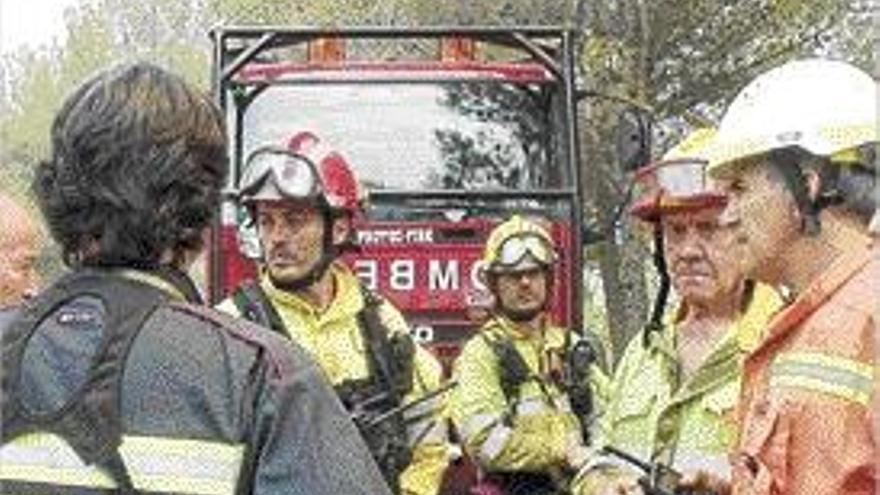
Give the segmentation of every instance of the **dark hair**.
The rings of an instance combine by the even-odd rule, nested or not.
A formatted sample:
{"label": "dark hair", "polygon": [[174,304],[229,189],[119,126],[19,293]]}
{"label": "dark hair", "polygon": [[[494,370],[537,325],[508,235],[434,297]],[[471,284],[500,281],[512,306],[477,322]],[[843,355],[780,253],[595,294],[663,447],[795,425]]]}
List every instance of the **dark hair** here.
{"label": "dark hair", "polygon": [[[857,150],[859,161],[846,163],[832,163],[828,158],[815,156],[799,148],[786,148],[772,151],[769,156],[771,167],[770,178],[785,184],[803,214],[817,216],[820,209],[833,204],[840,204],[867,224],[876,211],[878,198],[877,177],[873,167],[875,156],[875,147],[866,145]],[[814,171],[821,179],[821,188],[817,204],[809,204],[806,181],[803,174],[808,171]]]}
{"label": "dark hair", "polygon": [[194,89],[178,76],[150,64],[138,63],[102,71],[80,86],[64,103],[55,117],[51,132],[52,157],[37,167],[33,188],[52,235],[62,248],[66,264],[155,267],[164,251],[201,247],[201,235],[219,205],[219,192],[226,174],[227,152],[222,114],[206,95]]}

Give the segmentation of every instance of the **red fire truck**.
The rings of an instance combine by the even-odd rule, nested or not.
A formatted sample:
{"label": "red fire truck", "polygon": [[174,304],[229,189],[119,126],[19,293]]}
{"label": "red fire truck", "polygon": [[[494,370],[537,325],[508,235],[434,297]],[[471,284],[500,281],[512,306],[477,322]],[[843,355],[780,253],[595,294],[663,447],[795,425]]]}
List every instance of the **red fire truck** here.
{"label": "red fire truck", "polygon": [[345,157],[369,191],[368,219],[356,225],[360,249],[346,258],[366,284],[392,300],[406,314],[415,336],[448,365],[475,326],[467,314],[471,296],[482,288],[475,264],[491,228],[514,212],[544,219],[555,239],[561,260],[556,275],[552,311],[558,322],[578,331],[581,325],[581,218],[572,31],[551,27],[466,27],[325,29],[266,27],[226,27],[213,30],[214,50],[213,90],[227,117],[230,144],[231,167],[219,224],[214,230],[207,280],[211,297],[216,303],[244,278],[254,276],[258,253],[255,239],[236,200],[237,182],[247,155],[261,145],[283,143],[297,132],[310,131]]}

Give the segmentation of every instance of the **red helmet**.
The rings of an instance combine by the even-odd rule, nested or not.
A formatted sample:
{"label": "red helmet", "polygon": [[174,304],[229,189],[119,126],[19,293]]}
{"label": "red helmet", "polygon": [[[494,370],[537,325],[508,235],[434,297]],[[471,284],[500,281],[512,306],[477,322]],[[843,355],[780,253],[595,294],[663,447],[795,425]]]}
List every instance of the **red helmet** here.
{"label": "red helmet", "polygon": [[244,201],[301,199],[308,200],[324,199],[331,210],[342,211],[355,215],[362,212],[366,196],[353,171],[341,154],[325,145],[314,133],[303,131],[295,134],[288,141],[286,147],[267,146],[256,149],[249,157],[240,181],[240,195]]}

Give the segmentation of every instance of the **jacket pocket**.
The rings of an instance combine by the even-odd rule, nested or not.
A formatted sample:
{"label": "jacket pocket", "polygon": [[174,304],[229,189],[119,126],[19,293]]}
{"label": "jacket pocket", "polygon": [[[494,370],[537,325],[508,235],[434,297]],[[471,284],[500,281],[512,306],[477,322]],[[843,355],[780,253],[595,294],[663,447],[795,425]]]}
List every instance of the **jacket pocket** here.
{"label": "jacket pocket", "polygon": [[757,403],[749,412],[743,434],[742,448],[736,461],[742,477],[741,481],[752,485],[742,493],[782,493],[786,491],[785,481],[788,476],[787,468],[791,430],[791,416],[786,414],[782,402],[764,400]]}

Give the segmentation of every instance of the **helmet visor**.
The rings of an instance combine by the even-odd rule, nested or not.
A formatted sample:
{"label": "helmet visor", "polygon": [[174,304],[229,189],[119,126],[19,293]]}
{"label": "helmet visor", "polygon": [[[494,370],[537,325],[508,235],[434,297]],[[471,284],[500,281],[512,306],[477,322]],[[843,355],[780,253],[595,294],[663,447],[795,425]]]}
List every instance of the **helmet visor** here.
{"label": "helmet visor", "polygon": [[662,162],[653,167],[654,179],[658,187],[668,196],[677,198],[694,196],[712,191],[706,172],[706,162],[701,160],[680,159]]}
{"label": "helmet visor", "polygon": [[246,166],[239,183],[240,196],[245,200],[311,199],[317,197],[321,190],[317,172],[313,163],[300,155],[294,154],[282,148],[269,147],[256,150],[248,158]]}
{"label": "helmet visor", "polygon": [[519,235],[513,236],[505,240],[499,247],[495,262],[493,264],[495,269],[508,270],[515,268],[530,256],[536,261],[543,265],[551,265],[555,259],[555,255],[552,247],[547,241],[540,236],[533,234]]}

